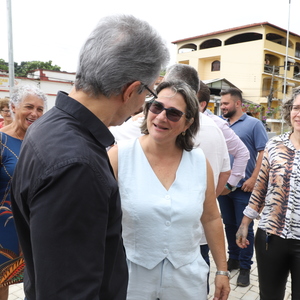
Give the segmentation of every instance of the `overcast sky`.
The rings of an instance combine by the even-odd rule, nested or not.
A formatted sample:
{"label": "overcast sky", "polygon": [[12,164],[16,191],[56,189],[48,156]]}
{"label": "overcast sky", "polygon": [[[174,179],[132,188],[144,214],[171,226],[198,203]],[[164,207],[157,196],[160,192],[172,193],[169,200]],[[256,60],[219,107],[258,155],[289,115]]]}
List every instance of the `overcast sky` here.
{"label": "overcast sky", "polygon": [[[52,60],[53,64],[59,65],[62,71],[75,72],[77,63],[78,54],[82,45],[101,17],[112,14],[119,13],[132,14],[147,21],[159,31],[170,47],[171,63],[175,62],[176,51],[175,47],[171,42],[180,39],[191,37],[224,29],[261,22],[268,22],[285,29],[290,27],[290,31],[300,35],[300,0],[285,0],[189,0],[185,1],[157,0],[148,1],[140,0],[108,0],[104,1],[90,0],[81,1],[77,0],[11,0],[12,8],[13,36],[13,54],[15,62],[39,60],[44,61]],[[1,34],[0,57],[8,62],[7,29],[7,0],[0,0],[0,22]]]}

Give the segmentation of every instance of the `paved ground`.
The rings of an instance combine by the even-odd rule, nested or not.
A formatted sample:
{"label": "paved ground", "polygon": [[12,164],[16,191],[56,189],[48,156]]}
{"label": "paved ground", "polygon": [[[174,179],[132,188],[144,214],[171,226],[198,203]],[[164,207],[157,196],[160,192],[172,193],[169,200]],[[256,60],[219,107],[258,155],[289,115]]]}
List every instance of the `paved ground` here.
{"label": "paved ground", "polygon": [[[255,256],[255,252],[254,251],[253,263],[251,267],[250,280],[250,285],[247,287],[240,287],[236,286],[236,283],[239,273],[238,269],[231,272],[230,286],[231,290],[228,300],[235,300],[239,299],[246,300],[260,300],[259,294],[258,281],[257,268]],[[216,268],[213,262],[210,269],[210,274],[211,274],[209,282],[210,282],[210,291],[208,299],[213,300],[214,286],[213,282],[215,276]],[[291,300],[291,293],[290,295],[291,287],[290,277],[287,284],[287,291],[284,300]],[[257,220],[254,225],[255,231],[256,233],[257,225]]]}
{"label": "paved ground", "polygon": [[[250,285],[247,287],[237,287],[236,282],[238,274],[237,270],[232,271],[230,282],[231,288],[231,292],[228,300],[235,300],[239,299],[244,300],[259,300],[258,279],[257,272],[255,256],[254,258],[254,262],[252,266],[250,278]],[[10,287],[9,300],[24,300],[23,284],[17,284]],[[207,298],[211,300],[213,299],[214,286],[213,282],[215,277],[216,268],[211,258],[211,264],[210,287],[210,293]],[[287,292],[285,296],[285,300],[291,300],[290,289],[291,291],[290,279],[287,285]],[[181,299],[184,300],[189,300],[187,299]],[[68,300],[70,299],[65,299]]]}

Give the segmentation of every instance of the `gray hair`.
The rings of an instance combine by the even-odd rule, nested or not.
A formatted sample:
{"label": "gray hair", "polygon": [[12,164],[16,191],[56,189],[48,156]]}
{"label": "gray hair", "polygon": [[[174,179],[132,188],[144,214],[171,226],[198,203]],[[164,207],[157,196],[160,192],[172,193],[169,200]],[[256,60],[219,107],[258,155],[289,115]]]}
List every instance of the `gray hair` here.
{"label": "gray hair", "polygon": [[[146,22],[138,19],[130,15],[114,15],[105,17],[100,21],[83,46],[80,53],[78,66],[76,74],[75,86],[77,90],[81,90],[90,95],[96,97],[101,94],[109,98],[111,95],[119,95],[127,85],[140,80],[143,84],[152,85],[159,75],[159,73],[167,64],[169,60],[169,52],[166,44],[158,33]],[[143,92],[143,88],[139,91]]]}
{"label": "gray hair", "polygon": [[193,67],[189,65],[183,64],[174,64],[167,69],[166,74],[163,79],[167,81],[174,80],[181,80],[185,82],[190,85],[193,90],[194,90],[196,94],[199,90],[200,86],[200,81],[197,70]]}
{"label": "gray hair", "polygon": [[299,94],[300,96],[300,86],[297,87],[293,89],[291,98],[286,101],[282,106],[282,110],[281,113],[284,120],[291,128],[292,126],[290,118],[291,114],[291,109],[295,99]]}
{"label": "gray hair", "polygon": [[[156,90],[157,94],[165,88],[169,88],[182,95],[186,104],[186,110],[185,114],[186,122],[191,122],[193,119],[193,122],[190,127],[186,130],[185,135],[179,134],[176,139],[176,144],[179,148],[187,151],[191,151],[194,147],[194,136],[198,131],[200,127],[199,114],[199,105],[197,97],[195,91],[185,82],[181,80],[176,81],[164,81],[158,86]],[[147,119],[150,106],[153,103],[150,101],[145,104],[144,111],[145,117],[141,126],[141,131],[145,134],[149,134],[147,126]]]}
{"label": "gray hair", "polygon": [[32,85],[18,85],[13,88],[12,93],[10,99],[10,110],[12,105],[13,105],[18,108],[26,96],[31,95],[33,95],[39,98],[44,102],[44,107],[46,111],[47,107],[47,98],[43,91],[37,87]]}

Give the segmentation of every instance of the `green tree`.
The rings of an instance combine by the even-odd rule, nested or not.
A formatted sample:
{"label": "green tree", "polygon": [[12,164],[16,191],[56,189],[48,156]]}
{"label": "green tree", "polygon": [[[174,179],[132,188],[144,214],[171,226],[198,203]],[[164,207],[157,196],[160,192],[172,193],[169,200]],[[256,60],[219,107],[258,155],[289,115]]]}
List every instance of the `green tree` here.
{"label": "green tree", "polygon": [[7,71],[8,71],[8,63],[6,62],[2,59],[0,59],[0,70]]}
{"label": "green tree", "polygon": [[56,65],[52,65],[52,61],[50,59],[48,62],[36,61],[22,61],[20,65],[15,66],[15,76],[24,77],[26,77],[27,73],[30,71],[37,69],[43,69],[47,70],[60,71],[61,67],[60,67]]}
{"label": "green tree", "polygon": [[[15,62],[14,63],[14,68],[15,76],[20,77],[26,77],[28,72],[37,69],[43,69],[47,70],[60,71],[61,69],[62,68],[56,65],[52,65],[52,61],[50,59],[48,62],[36,61],[23,61],[19,64]],[[8,71],[8,63],[6,62],[2,59],[0,59],[0,70]]]}

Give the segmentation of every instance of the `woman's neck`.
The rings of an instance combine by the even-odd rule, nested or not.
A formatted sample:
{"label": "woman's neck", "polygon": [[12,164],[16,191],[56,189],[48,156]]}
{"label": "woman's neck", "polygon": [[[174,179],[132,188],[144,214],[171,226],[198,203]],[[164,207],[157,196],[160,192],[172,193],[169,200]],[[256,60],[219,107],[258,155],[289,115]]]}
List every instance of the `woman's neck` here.
{"label": "woman's neck", "polygon": [[297,150],[300,150],[300,133],[298,132],[293,132],[290,136],[290,140],[294,146]]}
{"label": "woman's neck", "polygon": [[13,121],[13,122],[8,125],[4,127],[3,127],[1,131],[15,138],[22,140],[24,139],[25,135],[26,132],[21,128],[19,127],[17,123]]}
{"label": "woman's neck", "polygon": [[6,126],[12,123],[12,121],[11,120],[7,120],[5,118],[3,123],[5,127]]}
{"label": "woman's neck", "polygon": [[140,142],[144,152],[150,153],[154,155],[156,155],[160,157],[167,156],[169,157],[177,154],[181,155],[182,153],[182,149],[178,148],[176,144],[172,142],[173,143],[158,143],[152,139],[150,135],[145,135],[141,137],[140,138]]}

